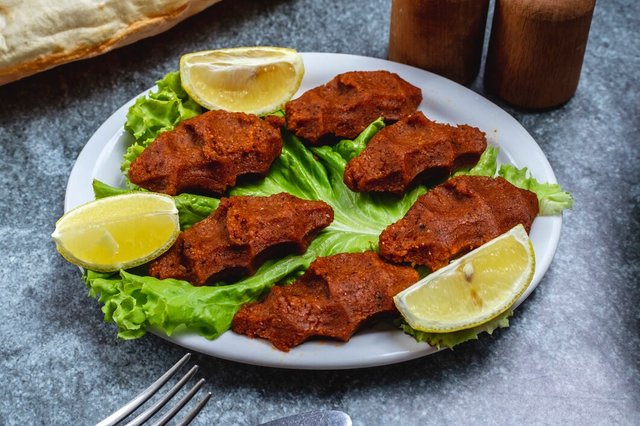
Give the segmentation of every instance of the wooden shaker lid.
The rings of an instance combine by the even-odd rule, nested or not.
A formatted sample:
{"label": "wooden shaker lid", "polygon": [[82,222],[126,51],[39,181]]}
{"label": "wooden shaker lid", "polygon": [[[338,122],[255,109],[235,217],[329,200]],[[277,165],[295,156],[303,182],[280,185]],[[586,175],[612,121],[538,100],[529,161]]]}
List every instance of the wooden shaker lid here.
{"label": "wooden shaker lid", "polygon": [[596,0],[496,0],[490,41],[485,72],[485,83],[489,91],[515,106],[534,109],[548,108],[560,105],[572,97],[577,88],[593,12]]}

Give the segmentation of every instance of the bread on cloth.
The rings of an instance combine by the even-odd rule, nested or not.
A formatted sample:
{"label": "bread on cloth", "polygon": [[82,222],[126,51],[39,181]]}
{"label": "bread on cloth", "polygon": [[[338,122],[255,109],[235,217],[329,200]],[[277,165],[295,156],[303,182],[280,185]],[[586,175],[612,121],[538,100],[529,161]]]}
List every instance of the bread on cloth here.
{"label": "bread on cloth", "polygon": [[61,64],[98,55],[167,30],[184,19],[219,1],[215,0],[0,0],[0,85],[8,83]]}

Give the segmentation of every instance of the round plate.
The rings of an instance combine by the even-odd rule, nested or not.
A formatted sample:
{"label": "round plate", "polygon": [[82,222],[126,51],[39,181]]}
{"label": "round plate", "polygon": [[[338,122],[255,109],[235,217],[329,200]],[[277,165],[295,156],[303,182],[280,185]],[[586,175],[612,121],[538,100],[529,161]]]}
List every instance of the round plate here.
{"label": "round plate", "polygon": [[[518,167],[528,167],[534,177],[541,182],[557,183],[547,158],[531,136],[517,121],[499,107],[472,91],[447,79],[420,69],[380,59],[342,54],[318,53],[302,53],[306,71],[299,93],[327,82],[337,74],[348,71],[387,70],[396,73],[412,84],[422,89],[424,100],[418,108],[433,120],[454,124],[470,124],[486,132],[489,143],[500,148],[499,162],[513,164]],[[181,346],[220,358],[256,365],[303,369],[341,369],[367,367],[395,363],[421,357],[438,351],[387,325],[379,325],[359,332],[349,342],[317,341],[306,342],[287,353],[274,349],[268,341],[253,339],[227,332],[213,342],[194,334],[167,336],[160,332],[151,331]],[[119,167],[126,147],[132,139],[123,129],[128,109],[136,99],[132,99],[105,121],[88,142],[80,154],[71,173],[66,191],[65,211],[94,199],[91,183],[94,178],[115,186],[121,186],[125,183]],[[562,221],[561,216],[535,218],[530,234],[536,254],[536,269],[532,284],[518,301],[518,305],[533,291],[550,265],[558,243]]]}

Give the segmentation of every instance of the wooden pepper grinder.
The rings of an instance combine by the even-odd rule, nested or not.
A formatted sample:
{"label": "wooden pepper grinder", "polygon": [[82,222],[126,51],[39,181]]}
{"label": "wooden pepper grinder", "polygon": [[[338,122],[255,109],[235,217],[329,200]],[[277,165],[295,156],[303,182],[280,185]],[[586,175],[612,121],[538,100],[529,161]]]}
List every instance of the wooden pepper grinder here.
{"label": "wooden pepper grinder", "polygon": [[539,109],[555,107],[569,100],[576,91],[578,83],[594,8],[596,0],[496,0],[491,34],[485,72],[485,82],[487,89],[506,101],[516,106],[531,109]]}
{"label": "wooden pepper grinder", "polygon": [[480,66],[489,0],[393,0],[392,4],[389,45],[389,59],[394,61],[416,66],[437,73],[462,84],[469,84],[476,78]]}

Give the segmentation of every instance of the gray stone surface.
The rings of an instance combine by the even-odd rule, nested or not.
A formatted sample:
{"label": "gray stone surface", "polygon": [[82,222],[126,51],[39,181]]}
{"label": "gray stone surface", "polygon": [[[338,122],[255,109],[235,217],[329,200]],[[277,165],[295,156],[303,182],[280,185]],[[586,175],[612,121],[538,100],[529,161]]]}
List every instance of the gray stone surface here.
{"label": "gray stone surface", "polygon": [[[563,107],[546,112],[526,113],[497,102],[515,116],[540,144],[562,185],[576,196],[575,210],[566,213],[557,254],[546,276],[531,297],[518,309],[510,328],[454,349],[398,365],[351,371],[288,371],[244,365],[195,354],[214,397],[195,424],[248,425],[319,407],[347,410],[356,425],[491,424],[636,424],[640,422],[639,314],[640,296],[640,183],[639,174],[640,100],[637,93],[640,64],[640,9],[634,0],[605,0],[597,4],[578,93]],[[147,385],[186,351],[150,334],[137,341],[116,341],[114,326],[103,323],[97,303],[88,298],[78,270],[58,256],[49,236],[62,211],[66,182],[77,155],[91,135],[113,111],[177,65],[183,52],[233,46],[265,44],[290,46],[302,51],[340,52],[386,58],[390,1],[226,0],[165,33],[93,59],[67,65],[0,88],[0,279],[0,424],[90,424],[102,418]],[[471,88],[483,93],[480,77]]]}

